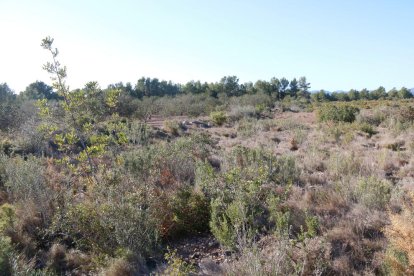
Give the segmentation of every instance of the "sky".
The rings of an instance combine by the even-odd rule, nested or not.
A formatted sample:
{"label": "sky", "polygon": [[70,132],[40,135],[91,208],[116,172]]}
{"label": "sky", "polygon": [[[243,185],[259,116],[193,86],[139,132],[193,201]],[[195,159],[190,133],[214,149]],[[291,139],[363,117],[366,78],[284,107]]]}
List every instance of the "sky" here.
{"label": "sky", "polygon": [[289,79],[306,76],[313,90],[326,90],[375,89],[381,85],[388,89],[395,87],[414,87],[414,0],[254,0],[159,0],[155,1],[127,0],[65,0],[0,0],[0,83],[6,82],[17,94],[36,79],[51,84],[48,74],[42,69],[42,65],[51,59],[48,53],[39,46],[43,37],[50,36],[55,39],[54,46],[59,48],[59,61],[67,66],[68,74],[67,82],[71,88],[80,88],[90,81],[97,81],[103,89],[110,83],[130,82],[134,85],[142,76],[182,83],[192,80],[212,82],[218,81],[224,76],[235,75],[243,82],[285,77]]}

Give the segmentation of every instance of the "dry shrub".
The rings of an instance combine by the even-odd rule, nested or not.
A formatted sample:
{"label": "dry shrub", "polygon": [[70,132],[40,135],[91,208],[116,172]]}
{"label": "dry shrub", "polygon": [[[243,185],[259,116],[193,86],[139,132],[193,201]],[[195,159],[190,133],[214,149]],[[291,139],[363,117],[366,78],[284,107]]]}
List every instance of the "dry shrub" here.
{"label": "dry shrub", "polygon": [[377,261],[375,265],[371,264],[374,258],[378,258],[378,254],[384,249],[385,243],[384,237],[382,233],[382,229],[387,222],[386,214],[380,211],[373,211],[362,205],[356,205],[349,213],[336,223],[335,227],[327,232],[327,238],[331,244],[331,257],[333,261],[333,267],[336,273],[342,275],[350,275],[354,273],[362,273],[368,266],[377,274],[381,271],[382,267],[381,262]]}
{"label": "dry shrub", "polygon": [[233,122],[236,121],[240,120],[241,118],[252,117],[256,117],[258,112],[257,111],[255,107],[250,105],[240,106],[242,105],[233,105],[230,107],[230,111],[228,112],[228,116],[229,120]]}
{"label": "dry shrub", "polygon": [[278,239],[269,236],[264,238],[257,244],[249,248],[245,248],[240,257],[235,260],[223,266],[224,275],[302,275],[321,275],[325,273],[329,273],[330,268],[329,257],[329,248],[322,238],[307,239],[302,243],[294,244],[285,239]]}
{"label": "dry shrub", "polygon": [[386,180],[382,180],[374,177],[369,177],[367,178],[361,178],[358,183],[354,192],[355,197],[358,202],[371,209],[384,210],[387,206],[391,197],[392,186],[390,182]]}
{"label": "dry shrub", "polygon": [[[126,276],[143,275],[138,273],[137,269],[131,263],[124,259],[115,259],[103,274],[103,275],[108,276]],[[141,271],[144,273],[147,271]]]}
{"label": "dry shrub", "polygon": [[359,123],[372,125],[373,126],[378,126],[385,120],[385,116],[383,112],[377,108],[375,110],[371,111],[366,110],[362,110],[357,116],[357,118],[356,118]]}
{"label": "dry shrub", "polygon": [[[334,262],[333,268],[335,272],[344,275],[351,275],[354,270],[361,270],[365,265],[366,260],[364,251],[360,243],[360,239],[354,232],[350,227],[343,227],[346,225],[339,225],[327,233],[327,238],[331,243],[331,257]],[[337,262],[339,258],[340,262]],[[339,264],[339,266],[335,265]]]}
{"label": "dry shrub", "polygon": [[81,252],[81,251],[70,249],[66,254],[66,265],[68,270],[71,271],[86,271],[90,270],[90,268],[91,258],[87,255]]}
{"label": "dry shrub", "polygon": [[390,213],[390,219],[391,223],[385,228],[385,234],[389,241],[389,251],[387,255],[387,263],[391,272],[396,275],[406,275],[411,274],[414,270],[414,213],[413,209],[414,195],[411,193],[411,202],[406,203],[401,213],[393,214],[395,213]]}
{"label": "dry shrub", "polygon": [[298,150],[298,143],[296,139],[294,138],[293,137],[290,141],[290,145],[289,149],[292,151],[294,151]]}
{"label": "dry shrub", "polygon": [[307,208],[318,215],[326,220],[324,224],[335,223],[332,220],[334,217],[339,216],[344,213],[349,209],[349,202],[338,192],[333,187],[329,186],[322,186],[320,187],[315,187],[312,189],[308,189],[305,194],[303,199],[306,204]]}
{"label": "dry shrub", "polygon": [[165,122],[164,120],[163,126],[164,130],[171,134],[175,136],[179,136],[180,132],[180,124],[178,122],[174,121],[166,120]]}
{"label": "dry shrub", "polygon": [[328,171],[332,177],[336,180],[340,179],[346,176],[356,176],[361,174],[362,168],[361,160],[355,156],[354,152],[348,153],[350,152],[338,152],[333,154],[332,154],[329,160],[328,165]]}
{"label": "dry shrub", "polygon": [[58,273],[63,273],[66,269],[66,247],[60,244],[53,244],[50,249],[49,252],[49,267],[51,268]]}

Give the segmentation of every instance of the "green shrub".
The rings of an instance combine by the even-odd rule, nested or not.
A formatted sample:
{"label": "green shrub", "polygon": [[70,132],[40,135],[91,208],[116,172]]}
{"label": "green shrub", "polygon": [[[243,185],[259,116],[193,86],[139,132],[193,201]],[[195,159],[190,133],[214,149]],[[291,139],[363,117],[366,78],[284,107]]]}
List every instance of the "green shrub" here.
{"label": "green shrub", "polygon": [[326,105],[321,107],[318,111],[318,117],[319,121],[323,122],[324,121],[345,122],[351,123],[355,121],[356,117],[356,115],[359,111],[359,109],[355,107],[347,105],[337,105],[339,106],[331,105]]}
{"label": "green shrub", "polygon": [[367,123],[362,123],[361,125],[360,123],[359,129],[365,133],[370,137],[371,137],[376,134],[378,133],[373,127],[373,126]]}
{"label": "green shrub", "polygon": [[196,271],[195,267],[191,264],[185,261],[179,257],[176,250],[172,250],[168,248],[168,252],[164,255],[165,260],[167,261],[167,265],[168,265],[165,271],[163,271],[162,275],[169,275],[180,276],[193,275]]}
{"label": "green shrub", "polygon": [[250,246],[259,230],[258,225],[255,224],[255,220],[260,214],[259,208],[255,208],[258,202],[247,201],[246,195],[240,193],[237,197],[230,202],[227,203],[224,198],[218,198],[212,201],[211,208],[212,209],[210,225],[211,231],[220,243],[226,247],[234,249],[238,247]]}
{"label": "green shrub", "polygon": [[388,181],[384,180],[380,180],[374,177],[370,177],[368,178],[364,178],[359,181],[355,192],[355,196],[358,202],[362,203],[366,207],[374,209],[382,210],[386,209],[388,203],[391,197],[391,193],[392,185]]}
{"label": "green shrub", "polygon": [[203,194],[195,192],[189,187],[177,191],[170,203],[170,207],[172,210],[172,217],[174,223],[169,235],[174,236],[189,234],[195,234],[205,232],[208,230],[208,225],[210,216],[209,207],[209,203]]}
{"label": "green shrub", "polygon": [[13,247],[12,249],[11,239],[4,234],[5,230],[12,226],[14,220],[15,212],[13,207],[9,204],[5,204],[0,207],[0,275],[11,275],[11,271],[12,269],[10,261],[11,256]]}
{"label": "green shrub", "polygon": [[8,139],[4,139],[0,141],[0,154],[4,154],[9,155],[12,153],[13,149],[16,146]]}
{"label": "green shrub", "polygon": [[176,121],[165,120],[163,124],[164,124],[163,129],[164,127],[164,130],[170,133],[175,136],[179,136],[180,130],[180,124]]}
{"label": "green shrub", "polygon": [[277,158],[271,165],[271,171],[270,178],[276,183],[280,185],[297,184],[299,179],[300,171],[296,163],[295,157],[291,155],[282,155]]}
{"label": "green shrub", "polygon": [[[236,167],[230,166],[228,170],[216,175],[210,173],[207,169],[207,175],[211,175],[210,181],[206,181],[204,189],[206,190],[211,198],[211,214],[210,227],[213,234],[222,245],[234,249],[250,245],[255,239],[260,229],[264,227],[268,223],[267,219],[263,220],[258,219],[263,216],[266,209],[266,196],[273,193],[266,194],[264,191],[265,185],[269,180],[269,171],[265,166],[263,161],[259,161],[260,157],[252,150],[240,148],[233,153],[229,155],[230,163],[236,162]],[[232,161],[233,157],[237,160]]]}
{"label": "green shrub", "polygon": [[19,157],[9,159],[5,166],[5,176],[7,180],[5,185],[13,201],[17,201],[24,202],[29,200],[35,203],[38,210],[44,216],[49,214],[51,205],[50,205],[56,196],[54,191],[49,187],[45,178],[43,163],[41,159],[33,157],[29,157],[26,159]]}
{"label": "green shrub", "polygon": [[210,117],[214,124],[216,124],[220,126],[224,124],[227,120],[227,116],[225,112],[221,111],[210,112]]}
{"label": "green shrub", "polygon": [[270,153],[259,149],[250,149],[242,147],[237,147],[226,156],[221,173],[216,173],[212,167],[206,164],[199,165],[197,169],[197,183],[211,200],[211,211],[210,228],[212,233],[222,245],[232,249],[240,249],[251,246],[258,237],[265,232],[277,233],[283,236],[287,235],[290,221],[289,209],[281,206],[288,197],[290,188],[292,183],[297,183],[299,172],[293,156],[284,156],[277,158]]}
{"label": "green shrub", "polygon": [[9,237],[5,237],[0,234],[0,275],[12,275],[12,267],[10,261],[12,250],[11,241]]}

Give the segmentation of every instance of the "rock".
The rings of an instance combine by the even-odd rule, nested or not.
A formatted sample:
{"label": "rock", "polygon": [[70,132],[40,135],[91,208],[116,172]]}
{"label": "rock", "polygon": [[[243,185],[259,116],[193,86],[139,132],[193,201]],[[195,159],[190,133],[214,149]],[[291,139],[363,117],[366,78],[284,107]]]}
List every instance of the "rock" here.
{"label": "rock", "polygon": [[278,144],[282,141],[277,137],[274,137],[270,139],[272,140],[272,141]]}
{"label": "rock", "polygon": [[153,134],[154,138],[162,139],[169,138],[170,138],[169,134],[163,131],[159,130],[155,131]]}
{"label": "rock", "polygon": [[211,166],[218,171],[219,171],[221,167],[221,163],[220,159],[216,158],[218,157],[211,156],[207,159]]}
{"label": "rock", "polygon": [[208,128],[211,126],[207,123],[202,121],[195,120],[197,121],[192,121],[191,124],[193,124],[197,126],[198,127],[204,128]]}

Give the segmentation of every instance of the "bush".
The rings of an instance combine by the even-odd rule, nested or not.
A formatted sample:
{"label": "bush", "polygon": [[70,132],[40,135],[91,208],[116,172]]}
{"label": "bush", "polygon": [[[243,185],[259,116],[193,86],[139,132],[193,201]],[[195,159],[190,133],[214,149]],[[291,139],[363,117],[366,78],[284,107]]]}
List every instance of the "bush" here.
{"label": "bush", "polygon": [[355,107],[347,105],[341,105],[337,106],[333,105],[326,105],[321,107],[318,111],[318,115],[319,121],[323,122],[324,121],[345,122],[350,123],[354,122],[356,118],[356,115],[359,111],[359,109]]}
{"label": "bush", "polygon": [[[265,232],[287,232],[289,220],[289,213],[281,206],[287,198],[290,185],[284,185],[292,182],[292,172],[296,170],[291,158],[276,160],[272,159],[272,155],[260,150],[254,150],[243,148],[237,148],[228,155],[222,172],[217,174],[208,166],[200,166],[198,171],[201,187],[211,199],[211,216],[210,225],[211,231],[221,244],[232,249],[240,249],[251,246],[258,236]],[[285,168],[294,167],[286,175]]]}
{"label": "bush", "polygon": [[297,184],[299,179],[300,171],[296,163],[295,157],[291,155],[282,155],[276,159],[272,165],[272,168],[270,178],[276,183],[280,185]]}
{"label": "bush", "polygon": [[161,275],[173,275],[180,276],[193,275],[196,271],[194,266],[192,264],[188,263],[180,258],[177,253],[176,250],[173,251],[168,248],[168,252],[164,256],[166,260],[168,265],[166,269]]}
{"label": "bush", "polygon": [[373,177],[361,179],[358,183],[355,194],[356,199],[361,203],[368,208],[382,210],[386,209],[388,203],[391,197],[391,191],[392,185],[388,181],[384,180],[380,180]]}
{"label": "bush", "polygon": [[12,267],[10,263],[10,256],[11,258],[12,250],[11,241],[9,237],[5,237],[0,234],[0,275],[12,275]]}
{"label": "bush", "polygon": [[357,158],[356,158],[354,154],[341,153],[337,152],[338,153],[333,153],[330,157],[328,164],[328,170],[335,180],[340,179],[348,176],[359,175],[361,174],[362,168],[361,161]]}
{"label": "bush", "polygon": [[243,106],[235,105],[230,107],[230,110],[228,114],[229,120],[233,121],[237,121],[243,118],[254,117],[256,116],[258,112],[254,106],[249,106],[251,105]]}
{"label": "bush", "polygon": [[412,106],[404,106],[399,109],[398,115],[401,122],[413,123],[414,121],[414,107]]}
{"label": "bush", "polygon": [[368,135],[368,137],[372,137],[374,135],[378,133],[373,127],[373,126],[367,123],[362,123],[359,127],[361,131],[362,131]]}
{"label": "bush", "polygon": [[175,136],[179,136],[180,130],[180,124],[176,121],[165,120],[163,124],[164,126],[163,125],[164,130],[171,134]]}
{"label": "bush", "polygon": [[11,275],[11,271],[12,269],[10,261],[12,250],[11,239],[5,235],[5,231],[9,229],[12,225],[14,220],[15,213],[13,206],[5,204],[0,207],[0,275]]}
{"label": "bush", "polygon": [[210,113],[210,117],[214,124],[221,126],[222,125],[227,121],[227,116],[225,112],[221,111],[215,111],[217,112],[212,112]]}
{"label": "bush", "polygon": [[26,160],[20,157],[16,157],[8,160],[5,167],[5,175],[7,178],[5,185],[13,201],[18,202],[33,201],[40,212],[45,216],[50,210],[50,203],[53,199],[55,195],[48,185],[44,175],[44,168],[41,159],[30,157]]}
{"label": "bush", "polygon": [[414,201],[414,197],[411,193],[411,201],[405,205],[401,213],[394,214],[390,214],[391,223],[385,228],[385,234],[389,241],[388,251],[386,257],[386,264],[392,275],[410,275],[414,269],[414,211],[412,205]]}
{"label": "bush", "polygon": [[[224,195],[213,199],[211,205],[211,216],[210,227],[213,234],[222,245],[232,249],[241,248],[251,245],[258,233],[259,225],[256,220],[260,217],[264,209],[260,207],[261,203],[257,198],[261,184],[260,176],[251,182],[242,178],[238,171],[234,170],[224,176],[226,182],[227,190]],[[232,190],[235,194],[230,194]]]}
{"label": "bush", "polygon": [[372,112],[373,113],[369,113],[366,111],[362,111],[357,117],[357,121],[362,124],[368,124],[374,126],[378,126],[386,119],[386,115],[388,114],[384,114],[384,110],[381,110],[377,108],[377,109]]}
{"label": "bush", "polygon": [[173,224],[169,232],[169,236],[176,236],[190,234],[196,234],[208,231],[208,225],[210,216],[209,207],[209,203],[203,194],[193,191],[189,186],[178,191],[173,197],[169,205],[170,205]]}

